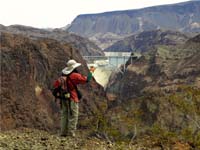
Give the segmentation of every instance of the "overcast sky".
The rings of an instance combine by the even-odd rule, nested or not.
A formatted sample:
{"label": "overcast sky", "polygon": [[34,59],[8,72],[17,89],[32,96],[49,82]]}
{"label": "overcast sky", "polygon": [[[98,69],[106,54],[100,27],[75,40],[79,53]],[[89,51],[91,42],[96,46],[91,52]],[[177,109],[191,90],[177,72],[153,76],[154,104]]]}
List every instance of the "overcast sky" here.
{"label": "overcast sky", "polygon": [[166,4],[176,3],[186,1],[188,0],[0,0],[0,6],[1,4],[0,13],[0,24],[6,25],[17,24],[36,27],[41,28],[57,28],[65,26],[71,23],[76,16],[80,14],[97,13],[109,11],[121,10],[134,9],[157,5]]}

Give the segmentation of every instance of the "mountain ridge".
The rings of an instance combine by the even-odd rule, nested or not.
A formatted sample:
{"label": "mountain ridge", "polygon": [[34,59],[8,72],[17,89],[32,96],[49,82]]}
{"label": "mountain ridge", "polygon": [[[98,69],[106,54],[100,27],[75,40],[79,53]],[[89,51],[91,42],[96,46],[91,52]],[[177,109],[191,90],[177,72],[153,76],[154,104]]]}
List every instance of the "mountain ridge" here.
{"label": "mountain ridge", "polygon": [[96,45],[88,39],[74,34],[70,33],[65,30],[61,29],[50,29],[52,30],[46,29],[41,29],[28,26],[19,25],[15,25],[5,26],[0,24],[0,32],[6,32],[16,34],[20,34],[28,37],[34,39],[41,38],[45,38],[54,39],[61,42],[62,43],[69,43],[75,48],[80,51],[81,54],[84,55],[104,55],[103,51]]}
{"label": "mountain ridge", "polygon": [[91,13],[85,14],[81,14],[76,17],[77,18],[83,16],[81,17],[94,16],[92,17],[100,15],[98,16],[101,16],[107,14],[112,15],[117,13],[122,14],[120,13],[125,13],[129,12],[136,11],[140,10],[141,11],[145,9],[151,9],[155,7],[164,7],[173,5],[177,4],[176,5],[182,4],[180,5],[185,4],[192,1],[192,2],[194,1],[198,1],[196,2],[200,1],[200,0],[187,0],[189,1],[182,2],[171,4],[167,4],[152,6],[142,8],[132,9],[123,10],[109,11],[102,12],[98,13],[94,13],[90,14]]}
{"label": "mountain ridge", "polygon": [[165,30],[154,30],[150,31],[145,31],[138,34],[135,34],[127,37],[122,40],[120,40],[115,43],[109,47],[105,49],[105,51],[124,52],[133,52],[135,51],[139,52],[143,52],[148,51],[148,50],[153,48],[156,45],[160,44],[160,45],[164,44],[169,45],[177,45],[186,42],[189,38],[190,37],[185,34],[177,31],[172,31],[168,30],[164,31]]}
{"label": "mountain ridge", "polygon": [[[100,47],[104,49],[106,48],[121,38],[123,38],[126,36],[144,31],[154,30],[158,29],[171,30],[176,30],[182,32],[200,32],[200,1],[189,1],[186,2],[175,4],[157,6],[134,10],[129,10],[99,13],[100,14],[92,14],[80,15],[74,19],[67,31],[81,35],[90,39],[96,43],[98,43]],[[104,41],[102,37],[108,35],[111,39],[107,38]],[[109,32],[117,37],[109,36]]]}

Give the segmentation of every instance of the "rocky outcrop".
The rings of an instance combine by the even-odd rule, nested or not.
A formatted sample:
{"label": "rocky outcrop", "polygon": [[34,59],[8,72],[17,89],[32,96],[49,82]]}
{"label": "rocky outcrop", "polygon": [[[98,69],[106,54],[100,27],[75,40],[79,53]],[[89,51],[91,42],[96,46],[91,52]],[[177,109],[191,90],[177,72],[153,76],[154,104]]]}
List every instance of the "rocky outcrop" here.
{"label": "rocky outcrop", "polygon": [[196,45],[197,47],[197,49],[200,44],[200,34],[196,35],[196,36],[192,38],[187,41],[186,45],[191,46],[192,46]]}
{"label": "rocky outcrop", "polygon": [[126,94],[130,96],[128,98],[141,95],[143,90],[150,89],[162,89],[162,88],[166,90],[171,87],[175,88],[176,85],[189,84],[195,84],[198,79],[200,72],[198,65],[200,63],[198,58],[200,54],[200,49],[198,40],[199,34],[197,36],[189,40],[185,43],[180,45],[180,44],[172,46],[164,44],[160,44],[156,45],[147,52],[143,54],[143,56],[137,59],[129,60],[126,65],[126,70],[124,74],[119,73],[115,73],[115,74],[111,76],[107,91],[111,91],[117,94],[118,99],[124,100]]}
{"label": "rocky outcrop", "polygon": [[[77,16],[68,29],[69,33],[70,32],[76,33],[85,37],[88,37],[92,39],[97,43],[101,43],[100,47],[104,48],[117,40],[116,36],[118,36],[119,38],[140,32],[161,29],[167,30],[171,30],[185,32],[200,32],[200,1],[189,1],[177,4],[158,6],[141,9],[120,11],[108,12],[96,14],[85,14]],[[102,41],[102,36],[106,36],[108,40]]]}
{"label": "rocky outcrop", "polygon": [[189,40],[184,44],[174,46],[162,45],[156,45],[155,48],[143,54],[143,56],[137,59],[129,60],[126,65],[126,70],[123,75],[121,72],[112,75],[106,92],[109,100],[109,113],[107,113],[108,121],[113,130],[112,132],[107,131],[112,135],[117,134],[119,138],[122,134],[125,137],[134,136],[137,132],[137,136],[146,135],[155,135],[161,139],[169,139],[173,138],[181,140],[189,141],[194,147],[198,149],[200,142],[198,138],[200,134],[199,126],[200,114],[198,107],[200,103],[200,60],[198,59],[200,55],[199,34],[197,36]]}
{"label": "rocky outcrop", "polygon": [[[24,36],[1,32],[1,43],[0,41],[1,54],[1,120],[0,124],[1,130],[11,129],[21,127],[25,127],[43,129],[47,130],[50,129],[55,131],[59,125],[59,104],[56,105],[50,91],[53,82],[60,74],[60,72],[65,66],[66,61],[70,59],[74,59],[83,64],[79,69],[80,73],[87,75],[88,71],[87,66],[77,49],[75,49],[68,44],[60,44],[58,41],[49,39],[30,39]],[[94,119],[94,115],[103,112],[106,108],[106,104],[103,88],[93,80],[91,83],[80,87],[80,89],[83,93],[83,98],[80,105],[81,105],[80,126],[86,127],[91,120]]]}
{"label": "rocky outcrop", "polygon": [[[147,92],[141,97],[134,98],[124,102],[114,107],[110,108],[107,114],[109,125],[110,126],[109,130],[106,130],[108,134],[110,134],[112,138],[117,139],[134,139],[134,142],[145,137],[150,136],[151,141],[156,139],[160,146],[166,148],[168,144],[172,146],[172,145],[178,141],[182,143],[186,141],[189,145],[190,149],[200,149],[200,142],[199,138],[200,133],[199,128],[200,113],[199,109],[200,99],[200,90],[196,88],[192,87],[180,87],[178,92],[170,93],[166,94],[158,91],[151,92]],[[126,97],[129,97],[128,93]]]}
{"label": "rocky outcrop", "polygon": [[51,30],[41,29],[30,27],[19,25],[6,26],[0,25],[0,31],[5,32],[7,32],[15,34],[20,34],[28,37],[34,39],[41,38],[45,38],[54,39],[62,43],[68,43],[74,47],[74,48],[78,49],[81,55],[84,56],[93,55],[97,56],[100,55],[104,55],[103,51],[96,45],[92,42],[86,38],[73,34],[61,29],[53,29]]}
{"label": "rocky outcrop", "polygon": [[155,47],[155,45],[176,45],[185,43],[189,38],[188,36],[184,34],[179,32],[171,31],[153,30],[155,31],[145,31],[138,34],[127,37],[115,43],[111,46],[105,49],[105,51],[124,52],[133,52],[135,51],[140,52],[144,52]]}

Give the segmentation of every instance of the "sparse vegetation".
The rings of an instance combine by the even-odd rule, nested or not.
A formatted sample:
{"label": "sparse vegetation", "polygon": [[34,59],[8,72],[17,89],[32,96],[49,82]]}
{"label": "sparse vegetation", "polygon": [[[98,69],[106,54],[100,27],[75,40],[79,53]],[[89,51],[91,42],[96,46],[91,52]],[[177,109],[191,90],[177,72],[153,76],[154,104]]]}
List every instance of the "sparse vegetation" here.
{"label": "sparse vegetation", "polygon": [[[173,93],[166,93],[162,91],[147,92],[145,95],[137,99],[130,100],[122,105],[112,109],[108,117],[109,119],[108,124],[103,124],[107,126],[105,131],[110,137],[114,137],[115,141],[122,141],[126,142],[130,140],[133,135],[135,131],[134,126],[137,125],[137,137],[135,141],[139,139],[143,138],[147,135],[151,137],[155,141],[162,143],[163,146],[172,145],[179,141],[184,143],[188,143],[188,147],[200,148],[200,108],[199,110],[200,102],[200,89],[195,87],[187,86],[179,86],[178,91]],[[121,130],[122,126],[126,128],[126,130]],[[118,117],[112,116],[116,113]]]}

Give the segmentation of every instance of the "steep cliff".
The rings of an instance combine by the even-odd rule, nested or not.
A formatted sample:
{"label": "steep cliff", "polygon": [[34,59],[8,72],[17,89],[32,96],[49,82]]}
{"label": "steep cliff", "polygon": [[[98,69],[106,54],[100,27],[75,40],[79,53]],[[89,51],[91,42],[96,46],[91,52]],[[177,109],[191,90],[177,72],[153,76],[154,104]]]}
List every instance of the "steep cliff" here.
{"label": "steep cliff", "polygon": [[[55,131],[59,125],[59,105],[56,105],[52,96],[49,90],[53,82],[60,74],[61,69],[63,69],[67,60],[74,59],[83,64],[79,69],[80,73],[87,75],[88,71],[85,61],[82,58],[78,50],[73,48],[68,44],[60,44],[58,41],[49,39],[30,39],[24,36],[1,32],[1,43],[0,41],[1,54],[1,120],[0,124],[1,130],[11,129],[21,127],[35,128]],[[103,88],[93,80],[91,83],[80,87],[80,88],[83,93],[83,99],[81,102],[80,126],[85,127],[94,119],[95,115],[102,112],[106,109],[106,100],[105,100]]]}
{"label": "steep cliff", "polygon": [[137,137],[141,138],[147,135],[151,135],[151,139],[156,139],[161,143],[161,147],[168,147],[164,144],[169,143],[173,144],[176,141],[187,141],[191,148],[200,149],[200,132],[199,127],[200,113],[199,109],[200,103],[200,66],[199,68],[200,60],[200,37],[199,35],[182,44],[174,46],[160,45],[155,46],[154,49],[147,52],[140,58],[128,61],[126,65],[126,70],[124,74],[120,72],[112,75],[107,90],[107,95],[109,100],[109,110],[107,114],[109,124],[112,129],[111,131],[107,130],[109,134],[113,135],[113,138],[124,138]]}
{"label": "steep cliff", "polygon": [[[116,91],[118,99],[124,100],[133,97],[141,95],[145,89],[162,89],[169,90],[174,88],[178,85],[187,84],[185,85],[191,84],[189,85],[195,84],[199,77],[200,72],[200,68],[198,66],[200,62],[198,58],[200,54],[199,35],[187,41],[183,44],[173,45],[160,44],[156,45],[156,43],[152,49],[150,46],[150,50],[145,53],[141,57],[137,59],[129,60],[126,65],[126,70],[124,74],[118,73],[112,75],[108,86],[112,88],[110,90],[108,87],[108,91],[111,90]],[[129,97],[127,97],[127,91],[131,91],[128,93]],[[114,86],[111,84],[115,84]]]}
{"label": "steep cliff", "polygon": [[[120,11],[108,12],[97,14],[86,14],[77,16],[68,29],[69,32],[73,32],[86,37],[89,37],[97,43],[101,43],[100,47],[104,48],[119,39],[129,35],[132,34],[144,31],[155,30],[159,29],[172,30],[186,32],[200,32],[200,1],[189,1],[187,2],[169,5],[158,6],[141,9]],[[107,37],[107,40],[104,42],[102,36]]]}

